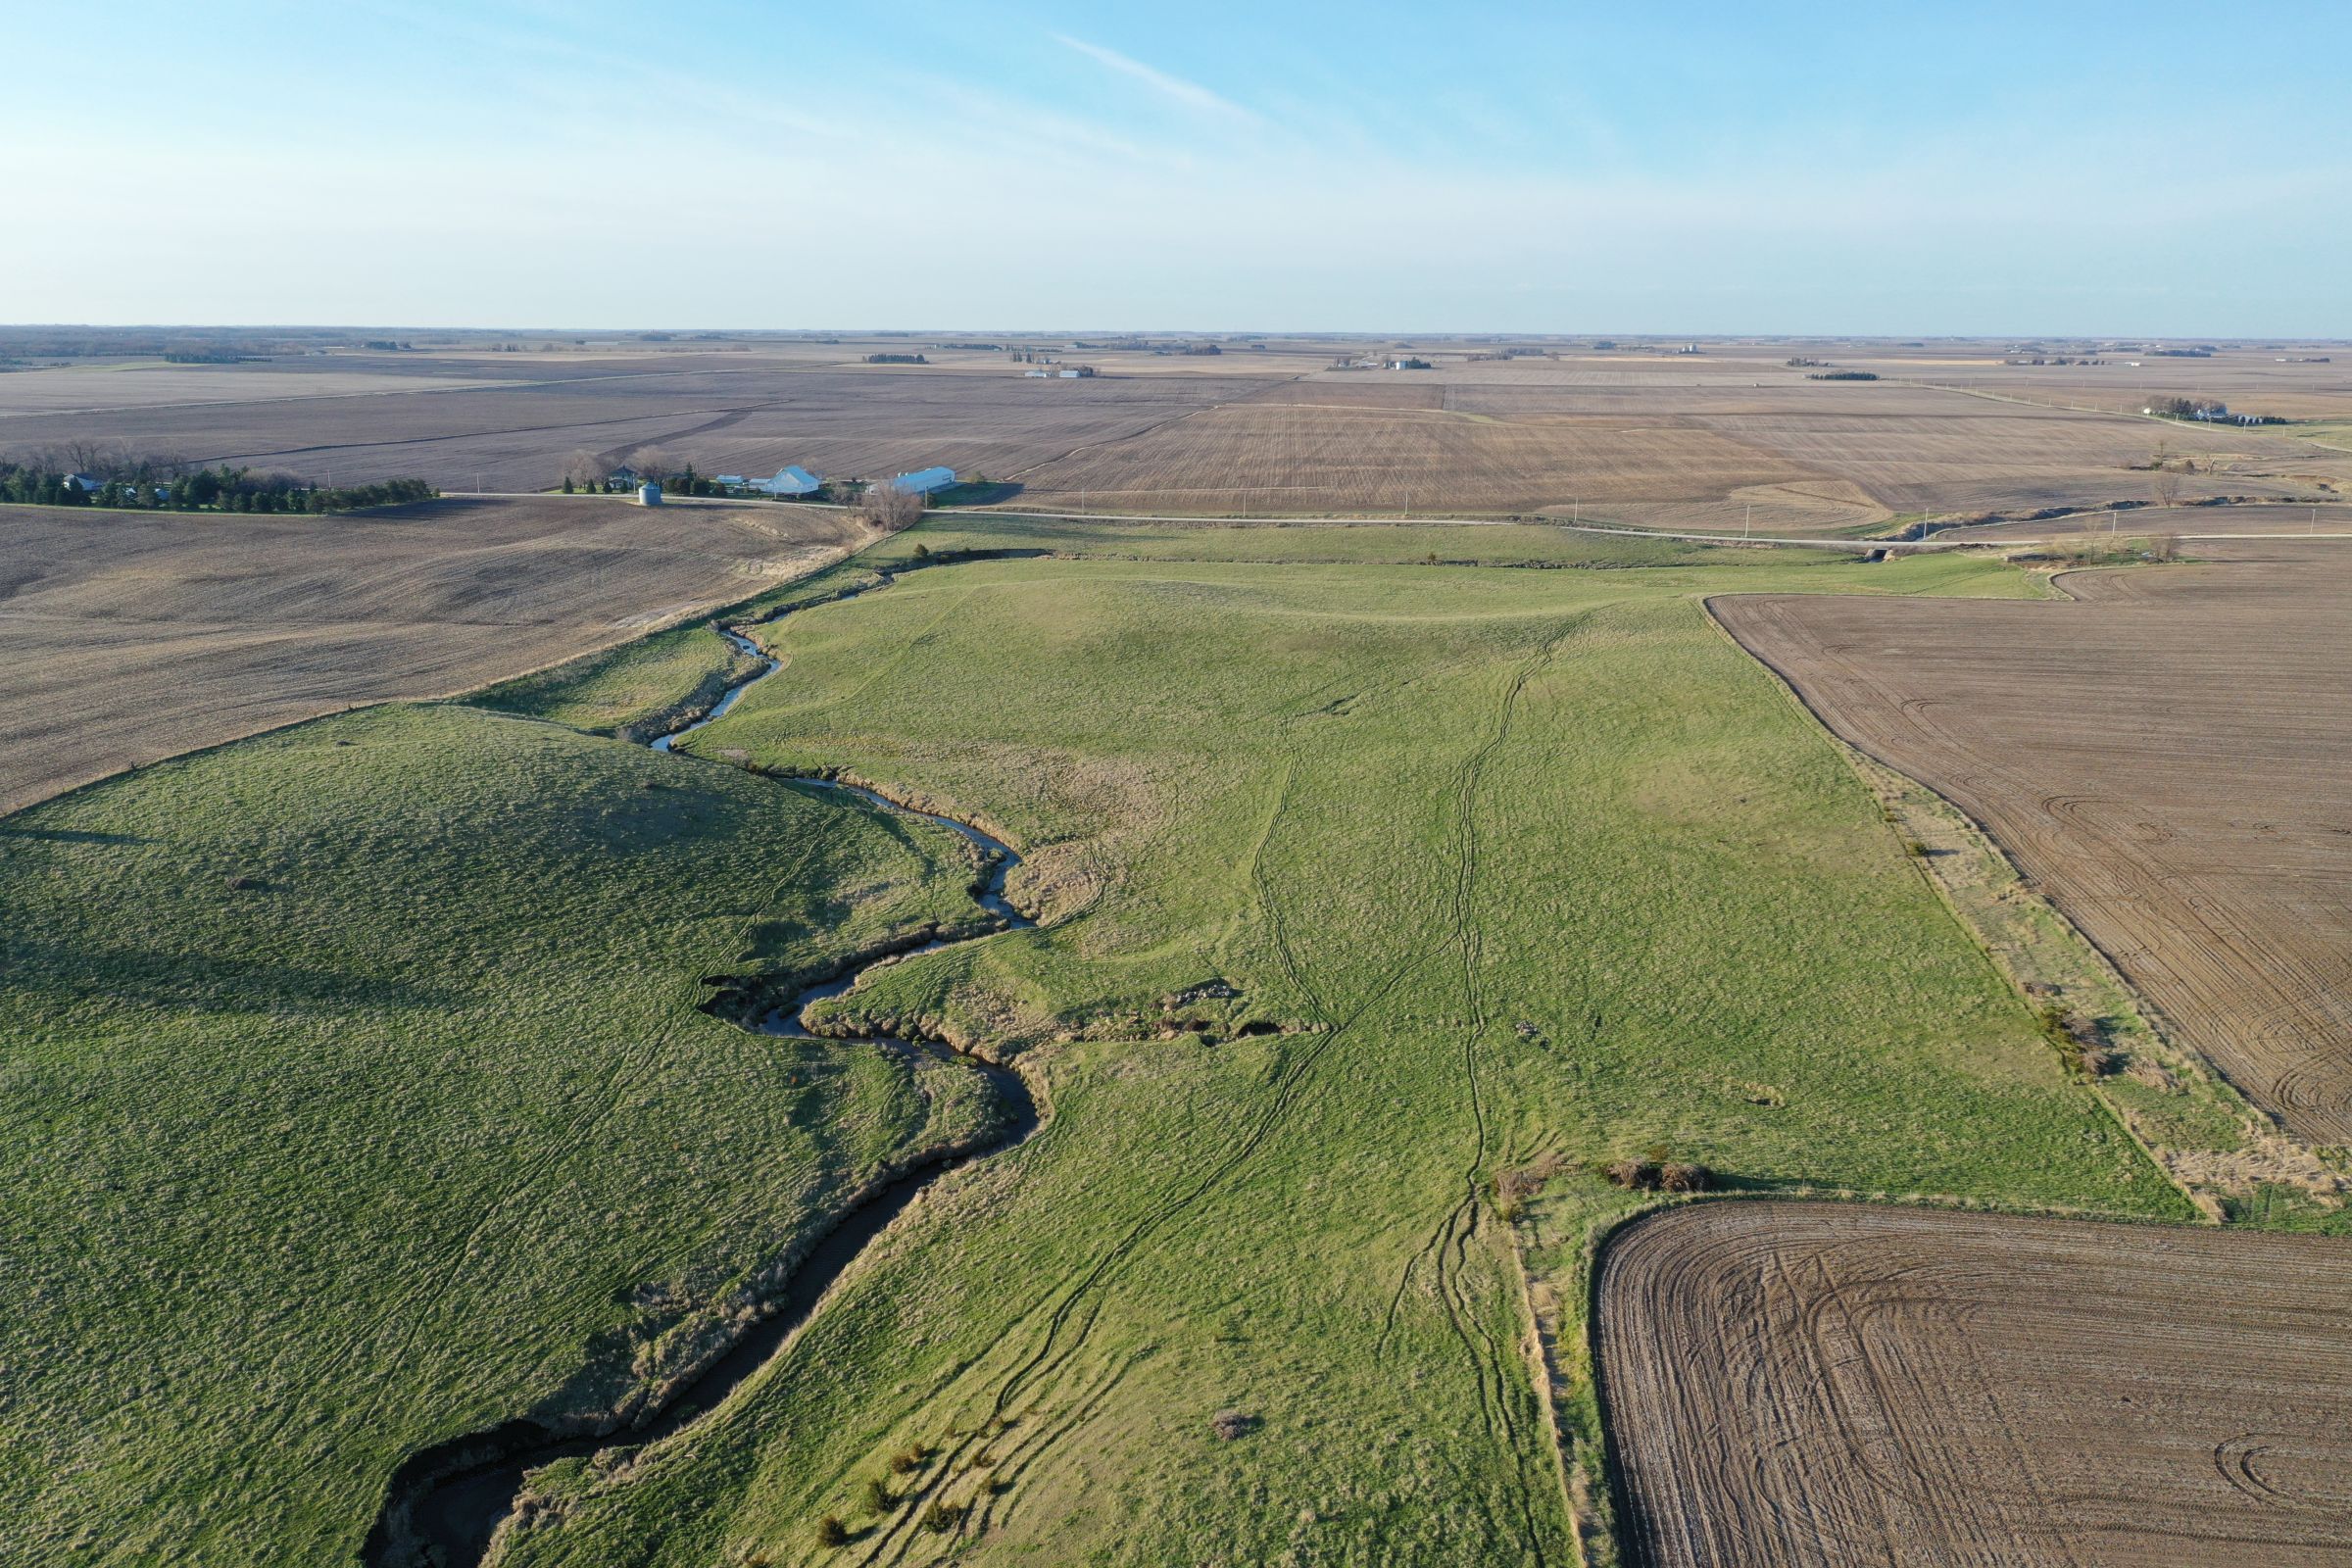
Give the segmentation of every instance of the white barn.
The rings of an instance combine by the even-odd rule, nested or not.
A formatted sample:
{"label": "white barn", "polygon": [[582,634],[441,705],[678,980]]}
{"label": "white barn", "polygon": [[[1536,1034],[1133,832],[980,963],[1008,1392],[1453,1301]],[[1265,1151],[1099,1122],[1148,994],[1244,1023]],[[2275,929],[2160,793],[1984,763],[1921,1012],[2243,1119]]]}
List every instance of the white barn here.
{"label": "white barn", "polygon": [[894,476],[893,483],[903,490],[921,495],[930,495],[953,486],[956,481],[956,474],[952,468],[944,466],[932,466]]}

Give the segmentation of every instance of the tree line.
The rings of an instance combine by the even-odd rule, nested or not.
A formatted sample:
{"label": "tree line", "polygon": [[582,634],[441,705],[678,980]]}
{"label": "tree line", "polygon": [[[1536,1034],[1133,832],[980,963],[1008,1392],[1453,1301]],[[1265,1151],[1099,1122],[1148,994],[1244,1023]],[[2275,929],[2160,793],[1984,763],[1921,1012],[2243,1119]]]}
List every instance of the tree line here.
{"label": "tree line", "polygon": [[0,502],[24,505],[185,512],[320,514],[433,499],[439,493],[422,479],[404,478],[354,486],[324,486],[282,474],[261,474],[223,465],[177,475],[148,471],[127,477],[105,477],[92,489],[68,481],[71,470],[37,465],[0,462]]}

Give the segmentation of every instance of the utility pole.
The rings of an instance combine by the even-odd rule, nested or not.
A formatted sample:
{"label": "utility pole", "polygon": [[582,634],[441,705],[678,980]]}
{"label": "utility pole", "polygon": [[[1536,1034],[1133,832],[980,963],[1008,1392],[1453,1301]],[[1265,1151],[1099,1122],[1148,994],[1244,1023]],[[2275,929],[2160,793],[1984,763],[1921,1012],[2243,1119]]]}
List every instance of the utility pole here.
{"label": "utility pole", "polygon": [[1746,509],[1743,517],[1743,542],[1749,539],[1752,531],[1752,501],[1746,504]]}

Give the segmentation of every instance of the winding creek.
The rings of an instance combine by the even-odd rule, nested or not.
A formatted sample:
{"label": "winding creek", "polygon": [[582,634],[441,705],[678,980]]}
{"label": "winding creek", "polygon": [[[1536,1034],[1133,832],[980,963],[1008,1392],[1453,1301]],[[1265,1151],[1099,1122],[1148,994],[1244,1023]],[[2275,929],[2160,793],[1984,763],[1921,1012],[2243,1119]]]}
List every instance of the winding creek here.
{"label": "winding creek", "polygon": [[[559,1459],[643,1446],[677,1434],[710,1411],[782,1348],[858,1256],[946,1172],[1019,1145],[1041,1124],[1037,1103],[1019,1073],[967,1053],[952,1053],[942,1044],[878,1036],[826,1036],[842,1046],[952,1055],[986,1079],[1004,1112],[994,1136],[983,1143],[941,1151],[866,1193],[815,1244],[758,1321],[721,1356],[636,1424],[600,1431],[561,1430],[523,1418],[419,1450],[397,1469],[362,1553],[367,1568],[472,1568],[483,1560],[501,1524],[514,1514],[526,1472]],[[971,896],[998,922],[988,931],[867,956],[839,975],[801,989],[782,1004],[742,1024],[758,1033],[796,1039],[815,1038],[805,1021],[808,1007],[851,991],[872,968],[1035,924],[1004,898],[1005,879],[1022,858],[1008,845],[965,823],[906,807],[865,787],[808,777],[790,783],[853,796],[869,807],[946,827],[980,848],[988,867]],[[718,628],[732,645],[760,661],[760,667],[728,687],[710,710],[652,742],[653,750],[669,754],[676,742],[723,717],[751,686],[782,666],[735,626]]]}

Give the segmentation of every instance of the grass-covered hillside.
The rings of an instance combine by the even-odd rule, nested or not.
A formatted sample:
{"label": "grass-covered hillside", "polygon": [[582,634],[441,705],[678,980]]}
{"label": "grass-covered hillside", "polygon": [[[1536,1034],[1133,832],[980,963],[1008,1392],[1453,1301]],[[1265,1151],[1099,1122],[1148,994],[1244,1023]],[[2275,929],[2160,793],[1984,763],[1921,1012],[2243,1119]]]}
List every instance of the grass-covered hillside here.
{"label": "grass-covered hillside", "polygon": [[[897,538],[858,566],[933,558],[858,600],[804,610],[761,629],[786,665],[688,747],[785,772],[833,767],[991,825],[1027,854],[1010,886],[1045,925],[891,967],[831,1006],[834,1017],[904,1020],[1014,1058],[1043,1088],[1052,1119],[1019,1150],[950,1177],[873,1248],[799,1339],[717,1413],[607,1476],[570,1463],[541,1475],[544,1511],[505,1545],[508,1564],[1568,1562],[1599,1514],[1589,1440],[1559,1461],[1528,1349],[1536,1313],[1557,1340],[1559,1422],[1587,1441],[1597,1417],[1583,1372],[1578,1239],[1630,1201],[1592,1167],[1659,1150],[1751,1190],[1824,1188],[2178,1219],[2190,1210],[2040,1037],[2029,1012],[1918,873],[1871,796],[1807,715],[1705,616],[1701,596],[1748,589],[2008,595],[2032,590],[2012,569],[1959,557],[1891,562],[1610,543],[1588,553],[1532,531],[1350,529],[1059,531],[954,522]],[[1481,544],[1583,571],[1409,564]],[[1122,556],[937,563],[956,547]],[[1550,1244],[1513,1220],[1540,1203]]]}
{"label": "grass-covered hillside", "polygon": [[850,954],[931,925],[969,922],[967,852],[948,833],[857,809],[730,768],[696,764],[537,722],[454,708],[391,708],[307,725],[148,768],[0,820],[0,1563],[353,1564],[395,1467],[415,1449],[526,1414],[551,1423],[617,1408],[695,1359],[748,1290],[878,1171],[989,1127],[998,1108],[969,1070],[877,1052],[762,1038],[701,1011],[707,974],[828,972]]}

